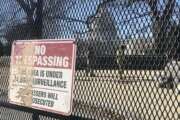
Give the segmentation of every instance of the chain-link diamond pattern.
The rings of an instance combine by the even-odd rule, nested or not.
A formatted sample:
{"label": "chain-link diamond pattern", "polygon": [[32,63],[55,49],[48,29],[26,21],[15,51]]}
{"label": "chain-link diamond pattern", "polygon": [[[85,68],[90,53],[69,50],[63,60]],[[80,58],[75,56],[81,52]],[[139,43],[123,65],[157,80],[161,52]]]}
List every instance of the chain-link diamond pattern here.
{"label": "chain-link diamond pattern", "polygon": [[[73,111],[71,116],[66,119],[84,119],[107,120],[178,120],[180,117],[180,52],[180,0],[1,0],[0,4],[0,93],[0,120],[20,120],[37,119],[37,117],[33,117],[33,110],[28,112],[23,109],[7,108],[2,104],[7,104],[9,77],[10,57],[12,42],[16,40],[64,38],[76,38],[77,51],[74,95],[73,106]],[[65,119],[65,117],[59,115],[54,118],[47,115],[45,116],[40,114],[38,119],[47,120]]]}

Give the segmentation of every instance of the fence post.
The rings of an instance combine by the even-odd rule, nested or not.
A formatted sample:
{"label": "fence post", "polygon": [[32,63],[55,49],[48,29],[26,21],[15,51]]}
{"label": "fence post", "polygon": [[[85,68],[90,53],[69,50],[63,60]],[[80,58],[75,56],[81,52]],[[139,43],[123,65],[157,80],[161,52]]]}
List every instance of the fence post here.
{"label": "fence post", "polygon": [[39,120],[39,114],[37,113],[33,113],[32,116],[32,120]]}

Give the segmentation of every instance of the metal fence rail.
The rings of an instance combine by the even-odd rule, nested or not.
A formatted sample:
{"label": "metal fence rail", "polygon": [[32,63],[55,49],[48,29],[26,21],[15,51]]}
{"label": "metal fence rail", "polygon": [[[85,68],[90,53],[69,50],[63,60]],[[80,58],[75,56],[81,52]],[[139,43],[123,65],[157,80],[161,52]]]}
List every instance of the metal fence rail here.
{"label": "metal fence rail", "polygon": [[[42,119],[43,120],[66,119],[73,119],[77,120],[82,119],[111,120],[178,120],[180,117],[180,109],[179,105],[180,99],[180,46],[180,0],[1,0],[0,3],[0,90],[0,120],[9,120],[13,119],[20,120]],[[8,96],[8,92],[10,60],[11,47],[14,40],[45,39],[52,39],[55,38],[76,38],[77,52],[76,67],[74,96],[73,103],[73,112],[71,116],[67,117],[31,109],[10,104],[7,100]]]}

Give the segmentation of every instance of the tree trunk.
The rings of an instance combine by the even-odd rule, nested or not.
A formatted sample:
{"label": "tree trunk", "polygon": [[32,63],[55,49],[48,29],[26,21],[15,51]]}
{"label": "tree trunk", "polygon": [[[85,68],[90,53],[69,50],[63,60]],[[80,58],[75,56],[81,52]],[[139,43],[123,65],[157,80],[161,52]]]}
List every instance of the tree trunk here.
{"label": "tree trunk", "polygon": [[39,0],[37,1],[37,5],[36,10],[37,8],[36,13],[36,18],[33,25],[33,29],[32,36],[37,39],[41,39],[42,38],[42,34],[43,20],[42,22],[43,17],[42,13],[43,9],[43,0]]}
{"label": "tree trunk", "polygon": [[43,25],[42,20],[43,14],[42,16],[43,6],[43,0],[37,0],[36,4],[35,2],[34,4],[32,0],[31,3],[31,7],[22,0],[17,0],[17,1],[19,4],[23,9],[27,16],[27,24],[29,27],[29,34],[28,32],[29,36],[28,34],[29,37],[28,38],[34,39],[38,39],[42,37],[42,27]]}
{"label": "tree trunk", "polygon": [[164,10],[162,15],[161,16],[159,11],[158,13],[157,7],[157,3],[155,2],[150,4],[154,4],[152,5],[151,6],[151,10],[153,13],[153,31],[152,29],[154,40],[155,38],[155,53],[160,54],[165,54],[170,50],[168,49],[172,46],[168,46],[167,42],[171,41],[171,39],[167,39],[169,34],[168,29],[172,29],[171,28],[170,20],[174,9],[175,4],[175,0],[168,0],[168,1],[165,7],[165,10]]}

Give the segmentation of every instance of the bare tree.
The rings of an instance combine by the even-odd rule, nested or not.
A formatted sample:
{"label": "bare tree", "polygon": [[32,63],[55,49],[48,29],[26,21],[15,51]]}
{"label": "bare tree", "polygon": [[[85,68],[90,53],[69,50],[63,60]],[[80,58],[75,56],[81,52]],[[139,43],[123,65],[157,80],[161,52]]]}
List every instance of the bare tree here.
{"label": "bare tree", "polygon": [[[7,28],[6,34],[5,36],[7,40],[11,43],[13,40],[18,39],[24,39],[37,38],[41,38],[42,34],[42,25],[43,27],[42,19],[43,1],[44,0],[15,0],[18,5],[20,6],[18,10],[14,12],[10,20],[8,20],[11,25],[8,25]],[[23,19],[19,20],[16,21],[15,18],[16,15],[18,14],[23,10],[26,15]],[[18,21],[23,21],[21,20],[26,20],[26,23],[22,23]],[[15,24],[12,23],[16,22],[15,23]]]}
{"label": "bare tree", "polygon": [[[24,19],[26,20],[26,24],[22,23],[11,26],[9,27],[12,29],[8,29],[6,36],[7,39],[25,39],[25,34],[26,34],[26,39],[38,38],[42,38],[43,20],[44,19],[53,20],[62,19],[60,18],[66,19],[65,13],[70,7],[74,5],[74,2],[68,6],[68,5],[64,4],[67,2],[68,3],[70,2],[66,0],[60,0],[62,1],[56,0],[52,0],[54,1],[48,0],[15,0],[18,5],[20,6],[20,10],[23,10],[26,15]],[[68,18],[68,20],[76,21],[74,19]],[[12,17],[13,18],[9,21],[12,22],[14,18]],[[20,12],[18,11],[14,12],[16,13]],[[21,34],[23,34],[23,36],[21,38]],[[26,31],[24,34],[23,33],[23,31]],[[28,33],[27,31],[28,30]]]}
{"label": "bare tree", "polygon": [[[4,21],[3,25],[1,25],[1,29],[2,36],[0,37],[4,37],[7,41],[7,45],[3,47],[3,49],[7,49],[5,54],[9,55],[11,50],[11,45],[14,40],[21,39],[30,39],[41,38],[42,36],[42,30],[43,24],[42,20],[43,14],[42,15],[43,7],[43,0],[15,0],[13,1],[9,1],[9,3],[13,9],[10,9],[10,11],[4,9],[3,12],[6,14],[4,15],[6,16],[2,17],[2,21]],[[6,18],[8,15],[8,19],[6,21]],[[2,12],[1,14],[3,15]],[[4,18],[5,20],[3,20]]]}
{"label": "bare tree", "polygon": [[131,5],[137,2],[145,2],[150,8],[150,12],[152,17],[153,27],[152,25],[152,30],[153,36],[155,40],[155,45],[156,53],[163,54],[164,54],[170,50],[169,47],[165,46],[168,45],[165,43],[171,40],[169,39],[168,41],[167,36],[171,34],[169,31],[173,32],[170,22],[170,20],[172,16],[175,5],[175,0],[166,0],[164,8],[165,7],[163,11],[158,10],[158,4],[159,0],[129,0],[128,6],[129,5]]}
{"label": "bare tree", "polygon": [[43,4],[43,0],[16,0],[17,2],[24,11],[26,14],[27,24],[31,26],[30,31],[31,36],[37,38],[41,38],[42,32],[42,16]]}

